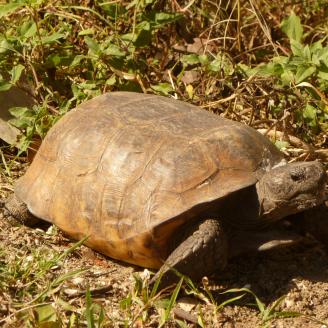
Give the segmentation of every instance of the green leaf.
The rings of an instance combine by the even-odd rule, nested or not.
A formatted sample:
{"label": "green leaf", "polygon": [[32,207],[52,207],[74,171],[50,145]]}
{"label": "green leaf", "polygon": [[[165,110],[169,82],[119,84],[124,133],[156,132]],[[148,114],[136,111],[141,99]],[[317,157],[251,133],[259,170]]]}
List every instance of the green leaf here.
{"label": "green leaf", "polygon": [[297,68],[297,69],[295,77],[295,83],[297,84],[305,80],[311,76],[312,74],[316,72],[316,67],[312,66],[309,67],[309,66],[302,65]]}
{"label": "green leaf", "polygon": [[274,57],[272,58],[272,62],[276,64],[284,65],[288,63],[290,59],[291,58],[287,56],[283,56],[279,55],[280,56]]}
{"label": "green leaf", "polygon": [[274,312],[273,317],[276,318],[294,318],[302,316],[303,314],[299,312],[293,311],[283,311],[281,312]]}
{"label": "green leaf", "polygon": [[223,71],[225,75],[229,75],[233,74],[234,70],[233,64],[232,63],[227,56],[221,53],[222,54],[218,54],[215,59],[211,62],[209,63],[208,68],[210,70],[214,72],[216,72]]}
{"label": "green leaf", "polygon": [[87,36],[86,35],[84,39],[91,53],[91,54],[98,55],[99,55],[101,51],[100,52],[100,47],[98,43],[92,38]]}
{"label": "green leaf", "polygon": [[191,327],[189,326],[183,321],[179,320],[175,318],[174,321],[179,327],[180,328],[186,328]]}
{"label": "green leaf", "polygon": [[199,314],[197,320],[198,325],[202,328],[205,328],[205,324],[203,319]]}
{"label": "green leaf", "polygon": [[10,119],[9,122],[14,126],[21,129],[25,129],[31,126],[34,126],[36,115],[35,111],[27,107],[13,107],[9,109],[10,114],[15,117],[14,119]]}
{"label": "green leaf", "polygon": [[108,15],[109,19],[116,21],[118,17],[123,15],[127,11],[126,8],[119,3],[118,2],[112,3],[106,2],[104,3],[98,3],[99,6],[101,6],[103,11]]}
{"label": "green leaf", "polygon": [[236,296],[229,299],[219,304],[218,309],[222,309],[227,305],[234,302],[239,300],[245,296],[245,294],[241,294],[241,295]]}
{"label": "green leaf", "polygon": [[130,308],[132,304],[132,296],[130,292],[126,297],[119,302],[120,308],[124,310],[126,310]]}
{"label": "green leaf", "polygon": [[151,85],[151,87],[152,89],[165,95],[169,95],[169,93],[173,91],[173,89],[171,85],[172,84],[167,83],[163,82],[165,83],[160,83],[156,85]]}
{"label": "green leaf", "polygon": [[35,312],[37,313],[38,319],[38,323],[47,322],[56,322],[58,318],[57,317],[55,310],[52,306],[53,305],[48,304],[48,305],[39,306],[35,308]]}
{"label": "green leaf", "polygon": [[199,63],[200,61],[201,65],[205,66],[208,65],[209,59],[207,55],[205,54],[200,54],[202,55],[198,55]]}
{"label": "green leaf", "polygon": [[136,47],[144,47],[150,44],[151,40],[151,27],[149,22],[145,21],[143,21],[137,25],[137,31],[138,31],[135,39],[134,42],[133,42]]}
{"label": "green leaf", "polygon": [[223,68],[223,64],[221,60],[216,59],[209,63],[208,68],[210,71],[217,72],[221,71]]}
{"label": "green leaf", "polygon": [[289,85],[290,83],[294,83],[295,81],[295,76],[293,72],[294,71],[288,70],[290,69],[285,68],[284,72],[280,75],[282,76],[280,77],[283,84],[284,85]]}
{"label": "green leaf", "polygon": [[87,29],[83,30],[78,33],[79,36],[89,35],[93,35],[94,33],[94,29],[92,28]]}
{"label": "green leaf", "polygon": [[290,144],[286,141],[276,140],[275,142],[275,146],[280,150],[283,148],[287,148],[289,145]]}
{"label": "green leaf", "polygon": [[270,63],[258,66],[257,69],[257,74],[261,75],[262,76],[280,76],[283,72],[284,71],[282,65],[275,63],[272,62]]}
{"label": "green leaf", "polygon": [[144,47],[150,44],[151,40],[151,27],[149,22],[147,21],[143,21],[137,25],[134,33],[129,33],[122,35],[121,34],[121,39],[125,41],[131,42],[137,47]]}
{"label": "green leaf", "polygon": [[25,21],[20,28],[20,36],[24,38],[28,38],[32,37],[36,34],[37,30],[37,27],[34,21],[30,20],[26,21]]}
{"label": "green leaf", "polygon": [[110,43],[109,43],[107,47],[104,50],[104,54],[107,55],[111,56],[122,57],[126,56],[126,53],[121,48],[114,44]]}
{"label": "green leaf", "polygon": [[317,57],[318,55],[318,60],[328,67],[328,47],[324,47],[326,48],[319,49],[316,53]]}
{"label": "green leaf", "polygon": [[79,84],[78,83],[78,87],[81,89],[88,90],[95,90],[93,89],[97,88],[97,84],[96,82],[91,80],[88,80],[83,82]]}
{"label": "green leaf", "polygon": [[113,74],[110,78],[106,80],[105,84],[110,86],[115,85],[116,81],[116,76]]}
{"label": "green leaf", "polygon": [[77,316],[73,311],[72,314],[71,314],[68,322],[68,326],[66,327],[71,328],[77,327]]}
{"label": "green leaf", "polygon": [[89,288],[86,293],[86,307],[85,314],[87,321],[87,327],[90,328],[95,328],[95,324],[94,315],[93,311],[91,294]]}
{"label": "green leaf", "polygon": [[190,84],[189,83],[186,87],[186,91],[190,100],[191,99],[194,97],[194,89],[192,85]]}
{"label": "green leaf", "polygon": [[294,12],[292,12],[290,16],[287,18],[283,19],[281,26],[282,31],[287,35],[290,40],[294,40],[298,42],[300,42],[302,38],[303,34],[303,28],[301,24],[300,17],[296,16]]}
{"label": "green leaf", "polygon": [[290,42],[291,44],[291,48],[292,52],[295,56],[302,57],[303,57],[303,45],[299,42],[295,40],[291,40]]}
{"label": "green leaf", "polygon": [[11,71],[11,83],[14,84],[19,80],[22,73],[25,67],[23,65],[19,64],[15,66],[14,66]]}
{"label": "green leaf", "polygon": [[100,307],[100,311],[98,317],[98,326],[97,324],[98,328],[104,327],[103,326],[102,322],[103,323],[105,319],[105,312],[103,307]]}
{"label": "green leaf", "polygon": [[59,276],[55,279],[52,281],[51,285],[52,287],[56,287],[67,280],[71,279],[74,277],[87,270],[88,269],[82,268],[67,272]]}
{"label": "green leaf", "polygon": [[169,319],[171,311],[176,302],[177,297],[181,289],[182,284],[184,279],[185,278],[181,277],[178,284],[176,286],[173,292],[168,305],[165,311],[164,321],[162,323],[159,327],[163,327],[161,326]]}
{"label": "green leaf", "polygon": [[317,111],[315,107],[309,104],[307,104],[303,110],[303,117],[307,122],[311,124],[311,126],[316,126],[317,124]]}
{"label": "green leaf", "polygon": [[66,311],[74,312],[75,311],[75,307],[69,303],[65,301],[57,296],[56,299],[56,305],[57,303],[60,307],[61,308],[65,310]]}
{"label": "green leaf", "polygon": [[314,53],[313,55],[312,53],[311,63],[316,66],[320,66],[320,61],[318,56],[316,56],[318,55]]}
{"label": "green leaf", "polygon": [[5,39],[4,39],[0,41],[0,54],[3,54],[9,51],[9,50],[13,50],[13,48],[9,42]]}
{"label": "green leaf", "polygon": [[311,60],[312,55],[310,49],[309,45],[306,45],[303,49],[303,57],[306,61],[310,62]]}
{"label": "green leaf", "polygon": [[0,92],[2,91],[6,91],[11,90],[9,89],[13,86],[12,85],[10,82],[4,80],[0,80]]}
{"label": "green leaf", "polygon": [[241,73],[249,77],[250,76],[251,76],[257,73],[256,68],[254,69],[242,63],[238,63],[236,66],[236,69]]}
{"label": "green leaf", "polygon": [[323,48],[322,46],[322,42],[321,40],[316,42],[315,42],[310,45],[310,49],[311,53],[315,53],[322,49]]}
{"label": "green leaf", "polygon": [[158,25],[163,25],[165,24],[174,22],[182,18],[183,16],[182,14],[178,13],[167,13],[161,12],[159,13],[155,13],[154,18],[155,23]]}
{"label": "green leaf", "polygon": [[47,36],[43,36],[41,39],[42,44],[49,44],[53,43],[58,40],[61,39],[65,38],[65,34],[61,33],[58,33],[56,32],[52,34]]}
{"label": "green leaf", "polygon": [[83,55],[76,55],[73,60],[70,64],[69,66],[72,68],[73,68],[79,65],[82,60],[88,58],[87,56]]}
{"label": "green leaf", "polygon": [[12,3],[5,4],[1,4],[0,7],[0,18],[13,12],[18,8],[24,6],[25,4],[25,2],[20,2],[16,3],[10,2]]}
{"label": "green leaf", "polygon": [[10,114],[15,117],[18,118],[29,116],[29,118],[32,114],[32,110],[27,107],[13,107],[9,109]]}
{"label": "green leaf", "polygon": [[21,129],[25,129],[33,125],[35,121],[36,120],[32,117],[21,117],[23,118],[18,118],[9,120],[9,123],[14,126]]}
{"label": "green leaf", "polygon": [[200,63],[199,56],[196,54],[190,54],[186,55],[183,55],[181,58],[181,62],[186,65],[193,65],[198,64]]}
{"label": "green leaf", "polygon": [[46,59],[46,64],[48,69],[49,68],[61,66],[70,66],[73,60],[74,60],[72,55],[63,55],[55,53],[51,53]]}
{"label": "green leaf", "polygon": [[328,68],[325,68],[325,70],[319,70],[317,76],[321,79],[328,81]]}
{"label": "green leaf", "polygon": [[120,36],[121,40],[129,42],[134,42],[136,40],[137,36],[137,34],[136,33],[132,34],[134,33],[127,33],[125,34]]}

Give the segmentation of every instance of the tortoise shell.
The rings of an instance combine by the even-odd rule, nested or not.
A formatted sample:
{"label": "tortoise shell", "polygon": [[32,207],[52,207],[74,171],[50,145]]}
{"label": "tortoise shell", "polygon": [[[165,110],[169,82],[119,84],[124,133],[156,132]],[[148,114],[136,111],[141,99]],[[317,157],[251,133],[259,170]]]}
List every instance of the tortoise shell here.
{"label": "tortoise shell", "polygon": [[37,217],[53,223],[73,238],[78,239],[88,235],[87,245],[113,258],[151,268],[159,268],[167,255],[170,238],[181,225],[198,216],[217,200],[231,193],[255,184],[265,171],[281,162],[282,154],[269,140],[248,126],[221,117],[192,105],[165,97],[127,92],[112,92],[95,98],[82,104],[67,114],[54,125],[47,135],[27,172],[15,185],[15,194],[27,205],[30,212]]}

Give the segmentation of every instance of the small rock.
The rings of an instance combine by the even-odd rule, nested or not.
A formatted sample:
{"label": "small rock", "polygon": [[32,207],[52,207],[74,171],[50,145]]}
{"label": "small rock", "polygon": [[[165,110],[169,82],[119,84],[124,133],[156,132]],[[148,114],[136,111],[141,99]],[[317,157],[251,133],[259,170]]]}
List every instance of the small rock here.
{"label": "small rock", "polygon": [[193,309],[194,309],[197,304],[199,303],[196,299],[189,297],[182,297],[177,301],[177,305],[182,309],[185,311],[189,312]]}
{"label": "small rock", "polygon": [[83,283],[84,282],[84,278],[80,277],[75,277],[77,278],[74,278],[70,281],[75,285],[79,285]]}
{"label": "small rock", "polygon": [[68,296],[73,296],[78,294],[79,292],[79,290],[75,289],[66,288],[65,290],[64,288],[64,294],[66,294]]}
{"label": "small rock", "polygon": [[290,299],[285,299],[284,302],[286,308],[291,308],[295,306],[295,304],[294,300]]}

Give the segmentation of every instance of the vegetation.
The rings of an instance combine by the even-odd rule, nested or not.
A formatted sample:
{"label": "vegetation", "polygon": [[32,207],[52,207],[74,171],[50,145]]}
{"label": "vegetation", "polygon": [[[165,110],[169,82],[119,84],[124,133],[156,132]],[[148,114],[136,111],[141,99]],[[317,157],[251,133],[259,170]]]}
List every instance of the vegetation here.
{"label": "vegetation", "polygon": [[194,103],[235,119],[242,120],[257,127],[263,119],[270,120],[277,129],[301,136],[310,142],[327,129],[328,101],[326,97],[328,76],[327,24],[324,18],[327,13],[327,4],[323,1],[307,1],[302,4],[286,5],[289,18],[273,4],[269,6],[264,0],[257,5],[252,1],[222,1],[221,6],[209,1],[189,1],[184,2],[151,0],[92,2],[57,1],[50,3],[40,0],[8,1],[0,7],[1,26],[0,31],[0,91],[8,90],[14,85],[29,93],[35,101],[35,106],[28,108],[14,108],[10,111],[15,118],[12,123],[26,132],[20,146],[24,151],[33,137],[38,136],[42,138],[58,117],[81,102],[107,91],[126,90],[164,94]]}
{"label": "vegetation", "polygon": [[[321,158],[327,162],[328,100],[328,3],[324,0],[313,0],[269,2],[265,0],[180,1],[146,0],[120,1],[91,0],[75,1],[14,0],[0,2],[0,92],[6,92],[13,87],[21,89],[32,99],[33,106],[11,108],[12,124],[22,131],[18,145],[19,155],[23,155],[34,139],[43,139],[51,126],[65,113],[79,104],[102,93],[117,90],[126,90],[164,95],[193,103],[223,116],[246,123],[271,136],[280,148],[295,159]],[[60,289],[73,277],[87,274],[85,268],[65,271],[66,260],[75,254],[77,245],[58,253],[35,245],[36,249],[28,248],[12,258],[6,249],[0,249],[0,298],[10,298],[7,311],[0,307],[0,324],[8,319],[18,325],[23,322],[26,326],[55,327],[68,326],[111,327],[113,318],[93,298],[93,291],[87,288],[80,302],[81,308],[74,307]],[[182,293],[193,296],[202,303],[211,305],[212,320],[228,304],[253,297],[259,313],[260,321],[263,325],[278,317],[293,317],[301,314],[277,310],[283,299],[266,306],[250,291],[245,288],[226,292],[229,297],[219,302],[204,286],[197,287],[185,277],[170,293],[147,289],[142,279],[136,277],[134,286],[127,295],[121,297],[119,310],[120,325],[142,327],[147,324],[188,326],[183,319],[173,319],[172,313],[178,296]],[[4,152],[1,147],[3,180],[11,182],[14,150]],[[200,306],[196,321],[202,328],[210,324]],[[9,311],[10,315],[1,319]]]}

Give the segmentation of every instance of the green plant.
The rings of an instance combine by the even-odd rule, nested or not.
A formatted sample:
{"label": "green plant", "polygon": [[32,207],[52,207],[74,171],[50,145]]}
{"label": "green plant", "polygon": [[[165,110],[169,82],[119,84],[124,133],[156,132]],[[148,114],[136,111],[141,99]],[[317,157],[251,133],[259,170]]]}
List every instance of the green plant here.
{"label": "green plant", "polygon": [[[52,279],[46,279],[50,275],[51,271],[63,265],[63,261],[82,244],[85,239],[78,242],[63,252],[55,252],[46,248],[33,251],[16,251],[14,255],[3,249],[0,253],[0,298],[2,293],[14,294],[12,296],[15,301],[13,305],[15,310],[11,314],[28,326],[34,323],[43,324],[56,324],[59,328],[61,321],[56,308],[64,308],[72,310],[70,306],[58,296],[53,298],[54,295],[58,294],[64,282],[80,274],[87,270],[82,268],[58,274]],[[0,320],[1,324],[6,318],[4,320]]]}
{"label": "green plant", "polygon": [[235,289],[231,289],[224,292],[222,294],[238,293],[242,293],[243,297],[247,293],[254,297],[256,303],[255,304],[258,310],[259,310],[259,314],[263,327],[267,327],[268,322],[274,319],[281,318],[288,318],[301,316],[302,314],[298,312],[292,311],[282,311],[278,310],[278,308],[284,300],[285,296],[279,298],[270,305],[266,306],[257,296],[254,292],[247,288],[237,288]]}
{"label": "green plant", "polygon": [[[18,145],[21,150],[25,151],[33,137],[38,136],[42,138],[57,119],[71,108],[88,99],[112,89],[141,91],[149,89],[151,84],[156,89],[157,82],[149,80],[149,64],[156,72],[161,62],[153,58],[157,48],[161,47],[158,41],[159,32],[167,30],[169,26],[176,22],[183,16],[179,13],[155,10],[156,1],[111,2],[95,1],[94,6],[68,4],[64,1],[58,1],[52,4],[39,0],[19,0],[0,5],[0,17],[1,21],[0,32],[0,92],[7,91],[14,86],[24,90],[36,102],[32,108],[23,107],[10,109],[14,118],[11,123],[25,132]],[[152,44],[152,49],[147,48]]]}
{"label": "green plant", "polygon": [[[105,313],[103,307],[102,307],[97,304],[92,302],[92,299],[91,294],[89,288],[86,293],[86,302],[85,315],[87,322],[87,327],[90,328],[102,328],[105,323]],[[96,315],[97,312],[97,317]]]}
{"label": "green plant", "polygon": [[[289,95],[290,100],[300,99],[303,102],[301,108],[297,109],[295,113],[298,125],[304,124],[314,131],[328,131],[328,99],[325,94],[328,92],[328,46],[322,46],[327,40],[323,39],[309,44],[304,44],[302,41],[304,37],[303,29],[299,17],[292,12],[290,16],[282,21],[281,26],[282,31],[288,36],[292,53],[287,56],[276,56],[268,63],[263,63],[252,69],[246,68],[247,75],[272,76],[276,78],[276,87],[287,89],[291,88],[294,92]],[[280,111],[279,106],[273,104],[272,109]]]}

